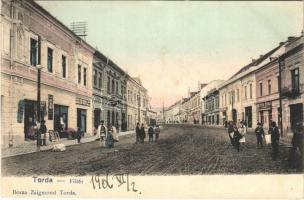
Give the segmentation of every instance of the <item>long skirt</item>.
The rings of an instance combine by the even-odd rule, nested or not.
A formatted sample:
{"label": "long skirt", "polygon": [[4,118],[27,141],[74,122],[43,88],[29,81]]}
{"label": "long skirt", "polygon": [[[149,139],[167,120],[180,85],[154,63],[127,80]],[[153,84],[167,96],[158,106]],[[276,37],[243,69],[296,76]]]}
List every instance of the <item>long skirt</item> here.
{"label": "long skirt", "polygon": [[112,135],[110,134],[109,133],[105,141],[107,149],[108,148],[113,148],[114,146],[114,140]]}

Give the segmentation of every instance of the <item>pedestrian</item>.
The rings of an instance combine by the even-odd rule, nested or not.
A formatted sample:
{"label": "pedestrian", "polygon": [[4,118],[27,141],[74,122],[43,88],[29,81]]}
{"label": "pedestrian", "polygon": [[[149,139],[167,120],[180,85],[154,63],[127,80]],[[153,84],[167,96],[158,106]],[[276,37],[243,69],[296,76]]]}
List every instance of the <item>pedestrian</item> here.
{"label": "pedestrian", "polygon": [[155,135],[155,142],[158,141],[159,137],[160,131],[159,125],[156,125],[156,127],[154,131]]}
{"label": "pedestrian", "polygon": [[100,142],[100,146],[103,147],[105,147],[106,146],[105,141],[107,132],[107,128],[104,124],[104,122],[105,121],[101,120],[99,125],[97,129],[97,140],[101,141]]}
{"label": "pedestrian", "polygon": [[144,125],[142,122],[140,130],[140,142],[143,143],[144,143],[144,140],[146,136]]}
{"label": "pedestrian", "polygon": [[261,123],[259,121],[257,124],[257,128],[255,130],[257,141],[257,148],[262,147],[263,147],[263,137],[265,137],[264,129],[263,128]]}
{"label": "pedestrian", "polygon": [[82,132],[80,127],[77,127],[76,138],[77,138],[77,142],[80,143],[81,141],[82,136]]}
{"label": "pedestrian", "polygon": [[280,136],[278,127],[276,126],[276,122],[274,121],[271,122],[271,127],[269,129],[269,133],[271,136],[272,155],[272,159],[275,160],[277,159],[277,157],[279,150],[279,142]]}
{"label": "pedestrian", "polygon": [[42,146],[46,146],[46,136],[47,128],[45,124],[45,121],[43,120],[42,119],[39,130],[40,132],[40,139],[39,137],[40,141],[40,145]]}
{"label": "pedestrian", "polygon": [[233,141],[234,145],[238,152],[240,151],[240,140],[242,136],[241,135],[235,123],[233,125],[233,131],[234,129],[233,134],[234,132],[233,137]]}
{"label": "pedestrian", "polygon": [[149,140],[149,142],[153,142],[153,137],[154,131],[152,126],[151,124],[148,130]]}
{"label": "pedestrian", "polygon": [[139,143],[140,141],[140,125],[141,124],[137,123],[136,128],[136,143]]}
{"label": "pedestrian", "polygon": [[289,163],[292,168],[295,168],[301,171],[302,171],[303,165],[303,161],[302,163],[303,157],[303,155],[304,131],[302,122],[297,122],[294,128],[293,129],[293,133],[292,142],[291,140],[292,147],[290,151],[289,159]]}
{"label": "pedestrian", "polygon": [[245,144],[246,140],[245,141],[245,136],[247,131],[246,126],[243,120],[242,122],[241,120],[240,124],[239,129],[238,127],[239,132],[241,135],[242,136],[239,142],[242,144]]}
{"label": "pedestrian", "polygon": [[108,130],[107,132],[105,141],[107,149],[108,148],[114,148],[114,143],[113,132],[113,128],[111,123],[110,122],[108,126]]}
{"label": "pedestrian", "polygon": [[234,145],[234,139],[233,141],[234,130],[233,125],[231,121],[229,121],[228,124],[228,135],[230,139],[230,141],[232,145],[233,147]]}

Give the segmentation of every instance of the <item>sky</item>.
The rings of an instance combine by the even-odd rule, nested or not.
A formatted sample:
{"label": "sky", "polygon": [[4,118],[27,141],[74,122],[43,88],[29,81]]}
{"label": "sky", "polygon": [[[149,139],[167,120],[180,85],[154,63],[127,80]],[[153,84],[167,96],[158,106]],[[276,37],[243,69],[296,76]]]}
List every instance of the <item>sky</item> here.
{"label": "sky", "polygon": [[303,28],[303,2],[264,2],[192,2],[186,1],[170,2],[141,1],[137,2],[133,1],[123,2],[111,1],[36,1],[58,19],[69,27],[71,22],[84,21],[88,22],[88,36],[86,41],[112,60],[132,76],[141,78],[144,87],[148,89],[152,107],[169,106],[182,97],[186,97],[189,89],[193,91],[198,90],[198,83],[207,83],[213,80],[226,80],[239,70],[243,66],[249,63],[252,58],[256,58],[277,46],[282,41],[286,41],[288,36],[299,36]]}

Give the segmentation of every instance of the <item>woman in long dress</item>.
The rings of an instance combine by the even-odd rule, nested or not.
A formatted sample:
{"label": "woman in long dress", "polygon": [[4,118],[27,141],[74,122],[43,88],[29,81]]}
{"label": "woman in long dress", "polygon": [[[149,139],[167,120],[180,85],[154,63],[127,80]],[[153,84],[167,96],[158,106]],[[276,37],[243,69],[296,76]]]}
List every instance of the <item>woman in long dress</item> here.
{"label": "woman in long dress", "polygon": [[242,144],[245,144],[245,140],[246,142],[245,138],[246,132],[247,132],[246,127],[243,121],[240,122],[239,133],[240,133],[242,137],[239,142]]}
{"label": "woman in long dress", "polygon": [[105,139],[106,147],[109,148],[113,148],[114,146],[113,130],[113,128],[111,124],[109,124],[108,129],[106,136],[106,141]]}

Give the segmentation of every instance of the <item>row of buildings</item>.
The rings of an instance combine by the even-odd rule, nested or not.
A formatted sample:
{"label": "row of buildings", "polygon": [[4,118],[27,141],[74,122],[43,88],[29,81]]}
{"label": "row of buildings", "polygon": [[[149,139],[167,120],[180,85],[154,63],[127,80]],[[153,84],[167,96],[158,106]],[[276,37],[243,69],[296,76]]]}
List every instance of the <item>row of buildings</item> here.
{"label": "row of buildings", "polygon": [[[31,138],[33,124],[38,120],[38,108],[40,107],[42,118],[46,121],[46,125],[49,130],[62,131],[79,127],[87,135],[92,135],[99,122],[103,120],[116,126],[122,131],[134,129],[136,122],[147,124],[154,115],[150,108],[150,98],[140,79],[132,77],[112,61],[77,35],[33,0],[24,1],[20,0],[1,0],[1,72],[1,147],[16,146]],[[37,107],[38,90],[38,76],[41,80],[40,89],[41,93],[40,106]]]}
{"label": "row of buildings", "polygon": [[165,119],[166,123],[199,123],[205,125],[216,125],[223,126],[229,121],[238,122],[244,120],[249,128],[255,128],[258,121],[268,128],[271,121],[274,121],[288,133],[297,122],[303,122],[304,84],[304,53],[303,46],[304,40],[302,31],[302,35],[298,37],[290,37],[268,52],[251,61],[248,65],[242,67],[240,70],[227,80],[214,80],[207,84],[200,84],[196,92],[189,92],[188,97],[180,100],[165,110]]}

